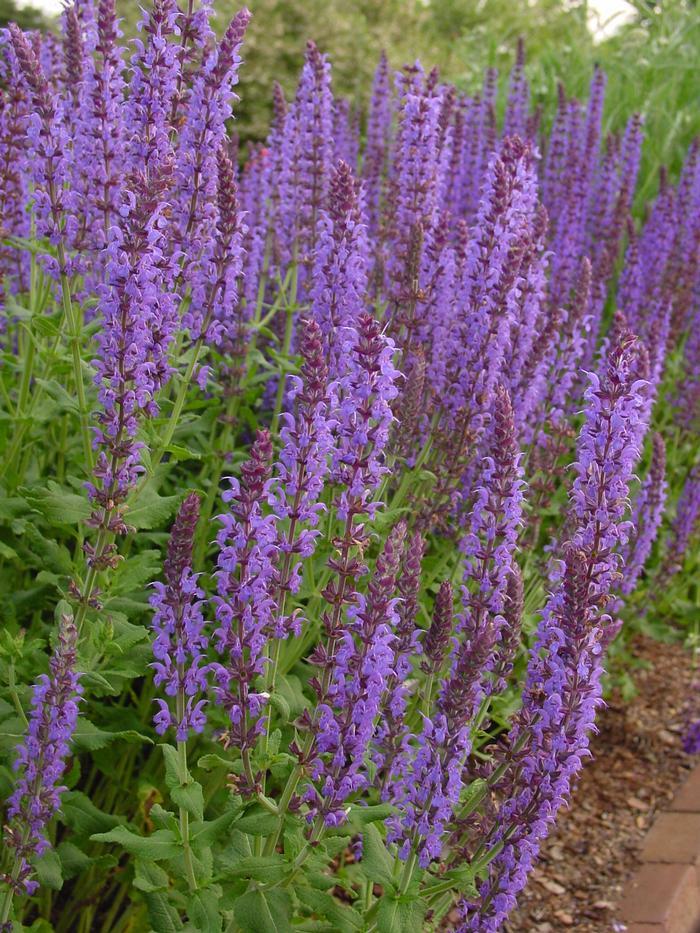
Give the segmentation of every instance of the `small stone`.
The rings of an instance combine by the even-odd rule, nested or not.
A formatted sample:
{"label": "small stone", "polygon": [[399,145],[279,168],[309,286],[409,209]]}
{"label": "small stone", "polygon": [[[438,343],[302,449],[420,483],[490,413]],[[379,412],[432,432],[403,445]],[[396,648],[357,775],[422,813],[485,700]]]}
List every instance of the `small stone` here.
{"label": "small stone", "polygon": [[636,797],[628,797],[626,803],[633,809],[634,809],[646,812],[648,809],[648,804],[641,800]]}
{"label": "small stone", "polygon": [[562,885],[546,878],[537,879],[539,884],[552,894],[559,895],[566,893],[566,888]]}
{"label": "small stone", "polygon": [[572,915],[562,910],[560,910],[555,912],[554,916],[558,919],[566,926],[572,926],[574,922]]}

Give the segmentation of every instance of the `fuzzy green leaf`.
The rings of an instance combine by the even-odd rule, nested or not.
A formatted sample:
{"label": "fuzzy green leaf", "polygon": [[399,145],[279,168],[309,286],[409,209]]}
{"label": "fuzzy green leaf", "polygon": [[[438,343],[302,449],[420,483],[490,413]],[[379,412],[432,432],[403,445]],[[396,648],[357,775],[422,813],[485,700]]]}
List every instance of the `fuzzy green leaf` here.
{"label": "fuzzy green leaf", "polygon": [[90,838],[94,841],[119,844],[130,854],[155,861],[177,857],[182,851],[173,832],[165,829],[158,830],[149,836],[144,837],[132,832],[123,826],[119,826],[106,833],[93,834]]}
{"label": "fuzzy green leaf", "polygon": [[63,877],[60,857],[55,850],[49,849],[43,856],[34,863],[37,878],[41,886],[50,888],[54,890],[60,890],[63,885]]}
{"label": "fuzzy green leaf", "polygon": [[361,915],[351,907],[341,903],[338,899],[325,892],[306,887],[298,891],[299,898],[305,907],[310,908],[314,913],[322,916],[332,923],[333,929],[339,933],[354,933],[363,929],[364,924]]}
{"label": "fuzzy green leaf", "polygon": [[219,907],[220,895],[214,889],[208,889],[195,894],[190,903],[189,915],[193,923],[197,933],[221,933],[221,916]]}
{"label": "fuzzy green leaf", "polygon": [[225,877],[242,877],[274,883],[282,879],[290,870],[289,863],[280,855],[276,854],[268,856],[254,856],[241,858],[223,872]]}
{"label": "fuzzy green leaf", "polygon": [[236,901],[234,908],[235,919],[243,933],[291,933],[292,928],[290,923],[291,905],[290,895],[281,890],[273,889],[266,892],[255,890],[247,892]]}
{"label": "fuzzy green leaf", "polygon": [[386,848],[384,840],[377,827],[372,824],[368,824],[363,831],[363,855],[359,864],[366,878],[372,882],[381,884],[389,890],[393,890],[394,884],[393,876],[394,860]]}
{"label": "fuzzy green leaf", "polygon": [[162,891],[154,891],[143,894],[147,906],[149,919],[152,929],[152,933],[177,933],[184,928],[175,908],[169,904],[167,897]]}
{"label": "fuzzy green leaf", "polygon": [[78,835],[90,835],[100,832],[105,832],[120,824],[120,818],[99,810],[86,795],[79,791],[68,791],[62,796],[60,811],[63,823],[73,830]]}
{"label": "fuzzy green leaf", "polygon": [[135,861],[135,869],[134,886],[144,892],[152,892],[167,889],[169,885],[169,879],[168,874],[153,861],[145,858],[137,858]]}
{"label": "fuzzy green leaf", "polygon": [[427,911],[427,903],[419,898],[406,896],[396,897],[386,894],[379,902],[377,917],[377,933],[423,933],[425,916]]}

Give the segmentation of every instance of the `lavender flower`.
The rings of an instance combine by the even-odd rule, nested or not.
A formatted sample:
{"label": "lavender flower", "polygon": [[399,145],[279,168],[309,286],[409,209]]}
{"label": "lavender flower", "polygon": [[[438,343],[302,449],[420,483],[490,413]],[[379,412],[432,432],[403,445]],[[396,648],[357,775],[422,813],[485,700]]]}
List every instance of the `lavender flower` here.
{"label": "lavender flower", "polygon": [[155,592],[149,601],[154,610],[152,625],[155,635],[153,650],[156,660],[152,665],[155,670],[154,682],[158,685],[165,684],[165,695],[176,698],[176,711],[174,717],[167,700],[157,699],[159,710],[154,719],[157,733],[163,735],[170,726],[175,726],[177,742],[186,742],[190,732],[201,733],[206,722],[204,711],[205,700],[200,698],[206,690],[207,666],[204,662],[208,642],[202,610],[205,595],[192,568],[192,549],[199,513],[199,497],[192,492],[182,503],[171,532],[164,568],[165,583],[154,583]]}
{"label": "lavender flower", "polygon": [[624,576],[621,588],[622,593],[627,596],[633,592],[650,553],[661,523],[666,502],[667,484],[665,476],[666,466],[666,450],[662,437],[656,432],[652,439],[652,458],[646,475],[635,500],[632,517],[632,532],[623,553],[624,561]]}
{"label": "lavender flower", "polygon": [[69,270],[69,260],[66,254],[66,246],[70,244],[76,232],[75,219],[69,212],[67,180],[68,176],[67,152],[68,148],[60,103],[50,86],[28,38],[15,24],[11,23],[8,28],[16,65],[27,87],[33,107],[27,118],[27,136],[29,147],[27,166],[31,173],[36,234],[40,237],[47,237],[50,243],[58,249],[58,261],[47,256],[44,263],[53,275],[64,274]]}
{"label": "lavender flower", "polygon": [[659,573],[659,585],[664,583],[682,568],[685,558],[686,551],[690,542],[696,534],[700,525],[700,467],[696,466],[689,473],[683,486],[676,508],[676,514],[666,544],[666,552],[662,566]]}
{"label": "lavender flower", "polygon": [[377,232],[379,225],[384,173],[387,157],[392,120],[392,103],[388,61],[383,51],[375,74],[371,102],[367,125],[367,141],[365,146],[362,173],[367,192],[368,227],[373,235]]}
{"label": "lavender flower", "polygon": [[587,754],[588,738],[600,700],[603,649],[615,624],[603,611],[620,574],[621,559],[618,548],[628,542],[629,523],[624,521],[628,491],[638,453],[635,445],[643,404],[642,386],[634,377],[637,350],[633,339],[626,334],[610,353],[602,379],[592,373],[586,395],[586,419],[581,432],[570,509],[575,531],[563,550],[563,564],[554,576],[554,589],[544,609],[530,657],[522,710],[509,734],[506,760],[511,767],[501,786],[504,799],[485,846],[503,846],[489,865],[489,879],[482,884],[477,901],[464,903],[464,930],[497,931],[515,903],[515,896],[522,888],[549,826],[568,795],[572,781]]}
{"label": "lavender flower", "polygon": [[33,894],[39,884],[31,878],[32,869],[30,861],[33,856],[41,856],[50,846],[46,833],[46,827],[59,806],[64,787],[58,784],[64,772],[78,716],[78,704],[82,689],[75,669],[78,632],[71,616],[63,615],[59,627],[57,645],[50,660],[48,675],[41,675],[33,690],[27,735],[17,750],[18,756],[14,766],[21,772],[8,803],[8,824],[5,829],[5,844],[15,851],[15,864],[11,874],[3,879],[17,893]]}
{"label": "lavender flower", "polygon": [[[465,644],[478,637],[485,624],[492,625],[497,642],[505,622],[503,615],[508,580],[514,569],[518,530],[522,520],[523,483],[512,408],[508,394],[504,387],[497,386],[495,396],[494,422],[489,447],[489,456],[485,459],[479,485],[475,492],[474,504],[469,519],[469,530],[459,546],[464,556],[463,612],[458,616],[458,630],[464,634]],[[495,684],[496,689],[502,689],[503,684]],[[490,684],[486,689],[490,691],[494,688]],[[491,665],[487,663],[484,673]]]}
{"label": "lavender flower", "polygon": [[316,755],[312,763],[313,783],[306,792],[311,814],[320,814],[327,826],[343,823],[346,815],[343,805],[350,796],[368,785],[364,760],[374,733],[388,681],[394,672],[394,629],[398,620],[394,593],[406,524],[399,524],[388,537],[369,584],[367,595],[357,594],[355,603],[348,612],[349,621],[339,637],[330,671],[330,679],[325,693],[320,696],[317,711],[319,733],[315,742]]}
{"label": "lavender flower", "polygon": [[298,558],[307,559],[313,555],[320,532],[316,527],[325,507],[319,499],[329,472],[335,422],[329,412],[330,401],[327,371],[320,328],[314,321],[308,320],[303,322],[300,352],[303,359],[301,378],[293,376],[289,400],[296,409],[294,413],[283,413],[280,437],[283,446],[275,467],[275,484],[270,488],[269,501],[279,522],[288,522],[286,532],[279,537],[278,546],[282,565],[277,579],[278,603],[272,635],[277,638],[285,637],[292,631],[299,636],[302,621],[299,613],[289,615],[284,612],[286,592],[296,593],[301,583],[301,565]]}
{"label": "lavender flower", "polygon": [[225,709],[230,723],[222,738],[226,747],[235,746],[246,757],[266,722],[260,715],[268,698],[255,688],[256,676],[263,674],[267,658],[264,652],[276,607],[270,593],[276,579],[275,567],[278,536],[275,515],[265,515],[263,507],[270,494],[272,447],[269,432],[258,431],[249,459],[243,466],[241,480],[230,478],[230,489],[223,494],[224,501],[231,504],[230,511],[218,517],[223,525],[217,536],[219,551],[216,574],[218,595],[214,599],[218,626],[214,633],[215,646],[222,661],[214,666],[217,685],[214,691],[217,703]]}
{"label": "lavender flower", "polygon": [[190,261],[185,268],[186,277],[196,274],[196,258],[210,235],[213,218],[213,204],[217,174],[216,159],[225,138],[225,122],[232,116],[232,105],[237,99],[233,89],[238,80],[238,69],[241,61],[239,53],[250,17],[249,11],[244,8],[233,18],[215,51],[206,53],[199,71],[195,75],[187,102],[187,110],[183,126],[179,134],[176,173],[177,187],[174,212],[174,220],[182,250]]}
{"label": "lavender flower", "polygon": [[422,646],[424,659],[421,665],[425,673],[435,675],[439,673],[447,656],[454,619],[453,598],[453,592],[451,583],[445,579],[441,585],[436,597],[431,625],[426,634]]}
{"label": "lavender flower", "polygon": [[322,333],[333,379],[340,374],[344,360],[351,351],[354,331],[365,308],[367,286],[368,244],[360,206],[360,189],[348,166],[341,160],[331,176],[328,209],[320,211],[311,284],[311,312]]}
{"label": "lavender flower", "polygon": [[[95,507],[91,521],[93,525],[118,534],[128,530],[123,517],[125,499],[143,471],[140,461],[141,442],[136,440],[140,417],[153,417],[158,410],[156,395],[171,374],[168,352],[177,324],[175,300],[170,290],[174,277],[174,263],[163,246],[166,206],[164,197],[171,179],[156,174],[148,179],[136,178],[121,207],[122,227],[110,227],[106,266],[107,283],[100,287],[100,306],[103,322],[98,338],[98,357],[94,364],[102,411],[98,415],[99,427],[95,436],[98,453],[94,484],[87,486]],[[96,565],[104,561],[105,555],[88,551],[88,559]]]}

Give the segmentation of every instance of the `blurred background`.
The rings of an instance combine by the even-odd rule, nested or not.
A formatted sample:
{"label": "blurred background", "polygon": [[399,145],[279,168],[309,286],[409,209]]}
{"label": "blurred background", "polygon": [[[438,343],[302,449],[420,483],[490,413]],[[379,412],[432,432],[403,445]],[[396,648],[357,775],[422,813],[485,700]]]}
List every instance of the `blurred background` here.
{"label": "blurred background", "polygon": [[[674,176],[689,142],[700,130],[700,11],[695,0],[421,0],[247,0],[254,15],[244,48],[245,67],[241,73],[241,102],[237,110],[237,130],[242,141],[264,138],[270,114],[272,82],[278,79],[288,96],[293,95],[306,41],[312,37],[333,63],[334,91],[360,110],[368,99],[373,73],[382,49],[395,68],[419,58],[426,68],[438,65],[442,79],[454,83],[462,90],[475,91],[486,67],[497,67],[502,80],[507,80],[519,35],[525,39],[528,75],[536,102],[544,104],[545,122],[554,110],[557,82],[562,81],[570,95],[585,96],[595,62],[601,64],[608,76],[606,128],[621,129],[630,113],[637,110],[645,117],[647,141],[645,146],[640,201],[655,191],[659,165],[666,165]],[[62,0],[0,0],[0,26],[13,18],[26,28],[57,29]],[[135,34],[140,14],[138,0],[116,0],[125,38]],[[230,0],[215,0],[218,28],[223,28],[239,4]]]}

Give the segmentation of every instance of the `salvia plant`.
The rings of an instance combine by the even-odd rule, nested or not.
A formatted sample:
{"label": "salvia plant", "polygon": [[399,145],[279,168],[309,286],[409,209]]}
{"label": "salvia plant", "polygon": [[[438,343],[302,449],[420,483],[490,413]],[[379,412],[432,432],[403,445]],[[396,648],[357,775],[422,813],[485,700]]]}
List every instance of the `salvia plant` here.
{"label": "salvia plant", "polygon": [[595,72],[587,104],[560,92],[545,135],[530,101],[521,47],[502,108],[493,71],[475,96],[463,94],[417,63],[395,73],[383,57],[366,114],[333,96],[330,63],[311,41],[293,100],[276,88],[268,137],[240,153],[235,134],[236,89],[250,13],[240,10],[216,39],[210,5],[157,0],[143,12],[138,39],[123,42],[113,0],[80,0],[64,9],[61,38],[7,28],[0,39],[1,480],[0,523],[3,843],[0,870],[0,928],[66,931],[320,931],[402,933],[443,929],[448,913],[461,932],[501,930],[585,759],[604,685],[606,652],[682,591],[684,564],[700,531],[700,148],[693,144],[677,182],[662,175],[655,200],[633,214],[643,123],[633,114],[622,134],[602,137],[605,74]]}

